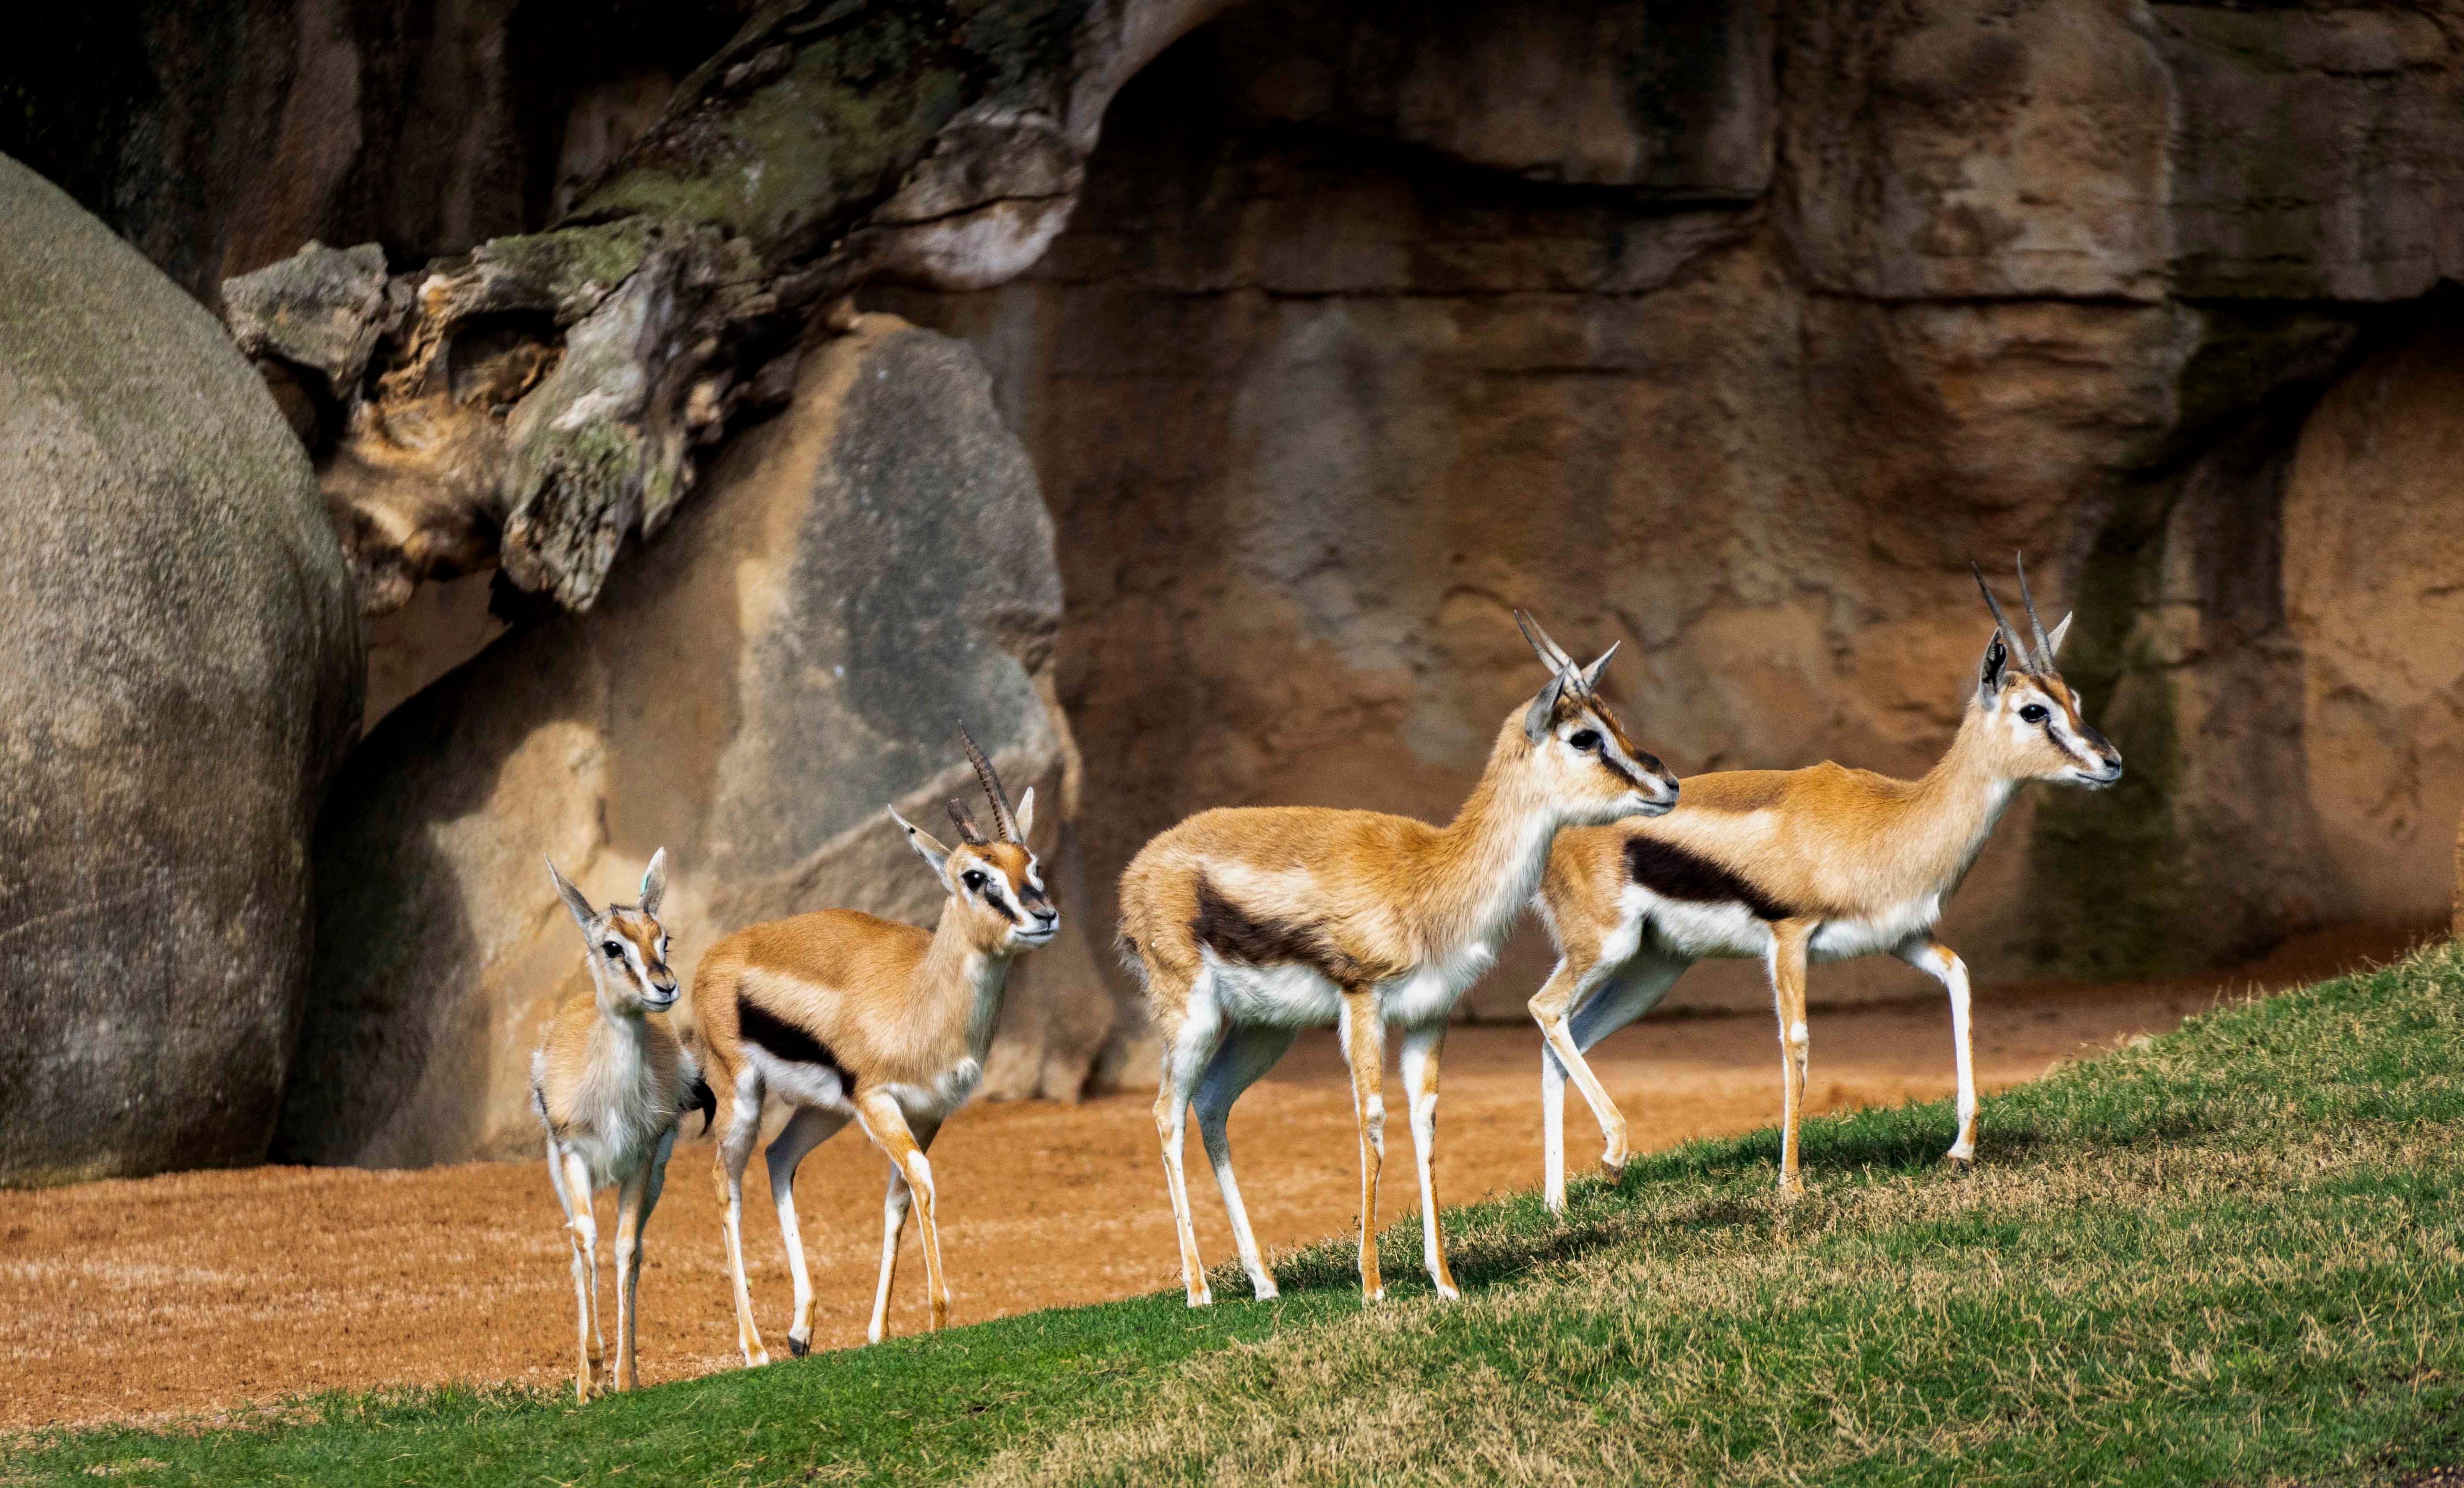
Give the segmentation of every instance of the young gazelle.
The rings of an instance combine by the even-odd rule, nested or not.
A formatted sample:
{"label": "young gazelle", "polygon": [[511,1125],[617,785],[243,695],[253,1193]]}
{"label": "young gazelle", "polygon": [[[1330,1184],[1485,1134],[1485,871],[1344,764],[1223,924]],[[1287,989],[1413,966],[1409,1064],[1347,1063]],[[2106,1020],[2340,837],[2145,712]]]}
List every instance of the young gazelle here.
{"label": "young gazelle", "polygon": [[598,910],[549,862],[553,885],[583,934],[593,992],[571,996],[556,1011],[532,1062],[532,1099],[545,1129],[549,1177],[567,1220],[580,1319],[577,1396],[585,1401],[602,1390],[602,1348],[597,1299],[595,1190],[611,1183],[618,1187],[616,1251],[619,1345],[614,1388],[634,1388],[636,1378],[636,1299],[645,1227],[660,1196],[680,1114],[698,1105],[708,1122],[714,1106],[712,1094],[662,1014],[677,1000],[676,981],[665,963],[669,938],[657,916],[667,878],[664,848],[655,854],[642,881],[640,904]]}
{"label": "young gazelle", "polygon": [[1534,699],[1504,721],[1482,777],[1454,821],[1443,829],[1386,813],[1309,808],[1217,809],[1192,817],[1148,843],[1121,878],[1123,952],[1143,983],[1164,1055],[1155,1114],[1190,1306],[1212,1302],[1195,1237],[1182,1164],[1184,1119],[1193,1101],[1243,1264],[1261,1299],[1278,1295],[1246,1218],[1230,1162],[1225,1121],[1238,1096],[1284,1055],[1301,1027],[1336,1025],[1352,1073],[1361,1167],[1360,1275],[1365,1299],[1380,1299],[1375,1191],[1383,1151],[1382,1047],[1388,1021],[1402,1028],[1401,1066],[1418,1162],[1425,1266],[1441,1296],[1457,1296],[1439,1232],[1432,1163],[1440,1047],[1452,1006],[1487,966],[1535,885],[1558,828],[1667,811],[1679,788],[1658,760],[1635,747],[1594,688],[1613,650],[1580,668],[1518,611],[1527,637],[1554,676]]}
{"label": "young gazelle", "polygon": [[793,1176],[805,1154],[853,1120],[891,1161],[881,1266],[868,1339],[882,1339],[911,1192],[918,1205],[933,1329],[946,1326],[948,1303],[928,1149],[941,1124],[973,1095],[995,1030],[1011,960],[1054,939],[1059,922],[1026,841],[1034,812],[1031,787],[1013,811],[992,766],[961,727],[964,747],[994,811],[998,839],[988,839],[963,803],[948,803],[962,842],[948,848],[891,810],[890,814],[944,885],[948,899],[934,932],[848,910],[826,910],[748,927],[725,938],[702,959],[696,981],[696,1016],[705,1057],[732,1104],[715,1161],[742,1353],[748,1366],[768,1363],[754,1317],[741,1252],[742,1174],[759,1128],[765,1094],[781,1098],[794,1113],[766,1150],[766,1164],[795,1288],[789,1349],[800,1358],[809,1351],[813,1295],[793,1202]]}
{"label": "young gazelle", "polygon": [[1627,1155],[1625,1122],[1581,1056],[1601,1038],[1653,1009],[1685,967],[1703,957],[1763,958],[1770,967],[1784,1061],[1781,1189],[1799,1190],[1797,1129],[1807,1063],[1806,965],[1888,952],[1941,982],[1951,999],[1959,1128],[1948,1159],[1973,1160],[1976,1103],[1969,1038],[1969,990],[1965,964],[1932,933],[1946,901],[1969,870],[2019,783],[2049,779],[2101,789],[2121,777],[2121,755],[2083,717],[2081,700],[2059,677],[2054,661],[2071,619],[2045,633],[2021,569],[2020,584],[2033,632],[2033,649],[2011,625],[1979,571],[1976,579],[1996,624],[1961,725],[1945,757],[1921,780],[1907,782],[1828,763],[1793,771],[1731,771],[1686,778],[1683,809],[1654,822],[1561,834],[1543,881],[1541,907],[1562,957],[1530,1007],[1545,1036],[1543,1081],[1547,1202],[1564,1206],[1563,1088],[1570,1073],[1606,1134],[1605,1164],[1619,1167]]}

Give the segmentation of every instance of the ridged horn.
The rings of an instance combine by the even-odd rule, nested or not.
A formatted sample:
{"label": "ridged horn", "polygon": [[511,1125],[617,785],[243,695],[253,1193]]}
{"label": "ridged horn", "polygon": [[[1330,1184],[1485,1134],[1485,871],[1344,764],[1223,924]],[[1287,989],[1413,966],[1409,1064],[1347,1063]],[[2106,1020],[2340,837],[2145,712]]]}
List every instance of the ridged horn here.
{"label": "ridged horn", "polygon": [[1572,657],[1551,638],[1528,611],[1518,609],[1513,613],[1518,625],[1539,658],[1553,672],[1580,671]]}
{"label": "ridged horn", "polygon": [[1011,842],[1021,841],[1016,820],[1005,792],[991,763],[960,722],[957,726],[966,753],[994,810],[1002,839]]}
{"label": "ridged horn", "polygon": [[2024,553],[2014,555],[2024,607],[2031,623],[2035,647],[2035,658],[2032,665],[2032,670],[2049,674],[2055,671],[2053,651],[2048,635],[2035,606],[2024,569]]}
{"label": "ridged horn", "polygon": [[964,803],[956,797],[948,801],[948,811],[953,823],[964,842],[974,846],[987,845],[987,838]]}
{"label": "ridged horn", "polygon": [[1971,561],[1971,570],[1986,602],[2009,649],[2024,659],[2027,655],[2027,647],[2008,619],[1990,587],[1983,577],[1979,566]]}

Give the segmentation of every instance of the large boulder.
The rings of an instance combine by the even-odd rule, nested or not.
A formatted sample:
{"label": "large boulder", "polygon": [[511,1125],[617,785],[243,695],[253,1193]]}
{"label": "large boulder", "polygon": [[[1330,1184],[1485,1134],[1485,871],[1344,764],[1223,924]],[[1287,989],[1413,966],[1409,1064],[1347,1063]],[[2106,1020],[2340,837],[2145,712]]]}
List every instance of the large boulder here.
{"label": "large boulder", "polygon": [[356,727],[362,665],[356,602],[308,463],[256,375],[204,309],[66,196],[14,162],[0,157],[0,1183],[37,1183],[262,1160],[273,1131],[310,965],[309,843],[323,781]]}
{"label": "large boulder", "polygon": [[1062,605],[1051,526],[1023,450],[995,416],[986,377],[964,346],[886,317],[867,317],[806,360],[788,411],[736,440],[713,467],[710,489],[620,566],[590,614],[555,613],[506,638],[394,711],[354,757],[319,843],[320,944],[312,1007],[276,1150],[289,1160],[405,1166],[528,1151],[538,1135],[527,1099],[527,1056],[557,1000],[585,985],[579,945],[539,860],[545,853],[595,898],[627,898],[654,850],[670,849],[669,923],[688,985],[702,951],[743,923],[836,904],[929,923],[940,901],[931,875],[885,822],[885,803],[934,820],[941,798],[971,788],[953,725],[963,718],[1015,790],[1038,786],[1046,855],[1059,872],[1068,934],[1020,966],[986,1085],[995,1093],[1074,1095],[1115,1018],[1069,894],[1072,749],[1047,677]]}

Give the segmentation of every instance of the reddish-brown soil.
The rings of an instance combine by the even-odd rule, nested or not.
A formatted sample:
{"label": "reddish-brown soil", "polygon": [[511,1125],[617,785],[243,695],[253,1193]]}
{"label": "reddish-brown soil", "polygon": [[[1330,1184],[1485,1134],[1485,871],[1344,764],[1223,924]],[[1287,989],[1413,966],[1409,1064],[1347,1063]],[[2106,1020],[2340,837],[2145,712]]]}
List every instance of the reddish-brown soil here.
{"label": "reddish-brown soil", "polygon": [[[0,1427],[183,1414],[324,1388],[472,1380],[551,1384],[571,1369],[572,1295],[558,1211],[540,1164],[495,1164],[414,1171],[276,1168],[201,1172],[0,1196]],[[935,1149],[957,1321],[1139,1294],[1178,1282],[1148,1097],[1121,1096],[1076,1104],[979,1105],[953,1122]],[[1233,1141],[1261,1243],[1287,1249],[1353,1227],[1354,1163],[1349,1093],[1330,1036],[1309,1035],[1235,1112]],[[1768,1020],[1745,1016],[1649,1022],[1611,1038],[1594,1059],[1644,1148],[1769,1124],[1776,1116],[1779,1056]],[[707,1143],[680,1145],[649,1236],[640,1347],[646,1380],[667,1380],[737,1365]],[[1536,1037],[1529,1028],[1460,1028],[1446,1046],[1439,1173],[1446,1203],[1535,1185],[1540,1175]],[[2002,1089],[2139,1033],[2164,1032],[2221,995],[2211,984],[1979,997],[1979,1082]],[[798,1198],[817,1291],[816,1345],[861,1344],[877,1254],[883,1163],[850,1128],[806,1161]],[[1935,1003],[1815,1013],[1810,1099],[1815,1111],[1942,1097],[1952,1089],[1947,1011]],[[759,1163],[748,1174],[748,1255],[759,1319],[774,1350],[782,1352],[790,1287]],[[1229,1257],[1229,1234],[1193,1136],[1189,1147],[1201,1242],[1213,1261]],[[1416,1207],[1405,1121],[1395,1109],[1383,1197],[1390,1219]],[[892,1326],[903,1333],[921,1325],[921,1265],[910,1235]],[[1597,1130],[1573,1101],[1569,1144],[1583,1170],[1597,1166]],[[2317,967],[2277,965],[2242,985],[2274,983]]]}

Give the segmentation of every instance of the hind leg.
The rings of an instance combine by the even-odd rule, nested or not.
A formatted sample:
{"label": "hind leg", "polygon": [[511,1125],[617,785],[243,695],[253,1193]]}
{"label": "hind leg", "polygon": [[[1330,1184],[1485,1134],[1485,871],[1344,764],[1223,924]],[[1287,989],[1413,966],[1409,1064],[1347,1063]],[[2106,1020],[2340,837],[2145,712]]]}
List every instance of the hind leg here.
{"label": "hind leg", "polygon": [[1460,1296],[1444,1253],[1434,1178],[1435,1120],[1438,1096],[1440,1055],[1447,1025],[1441,1021],[1403,1033],[1398,1062],[1406,1093],[1421,1200],[1424,1267],[1441,1299],[1454,1300]]}
{"label": "hind leg", "polygon": [[1221,1190],[1243,1266],[1251,1279],[1256,1299],[1273,1299],[1279,1295],[1272,1275],[1264,1262],[1241,1197],[1231,1163],[1227,1128],[1228,1112],[1241,1094],[1283,1056],[1295,1037],[1295,1030],[1243,1026],[1230,1032],[1207,1064],[1193,1098],[1199,1130]]}
{"label": "hind leg", "polygon": [[759,1072],[749,1064],[737,1076],[727,1127],[716,1146],[714,1164],[714,1181],[722,1211],[723,1236],[729,1263],[742,1356],[748,1367],[769,1363],[755,1321],[743,1256],[742,1236],[742,1175],[759,1132],[763,1088]]}
{"label": "hind leg", "polygon": [[794,1203],[793,1187],[797,1167],[811,1150],[847,1124],[847,1116],[812,1107],[800,1107],[764,1152],[774,1201],[794,1286],[793,1317],[787,1342],[791,1355],[802,1359],[809,1352],[813,1293]]}
{"label": "hind leg", "polygon": [[[1164,1043],[1155,1114],[1170,1198],[1175,1213],[1187,1304],[1192,1307],[1210,1306],[1212,1300],[1196,1237],[1183,1164],[1185,1124],[1193,1093],[1223,1035],[1222,1023],[1212,995],[1211,974],[1201,974],[1176,1013],[1164,1014],[1151,989],[1151,1004]],[[1155,987],[1159,969],[1149,966],[1150,988]]]}

